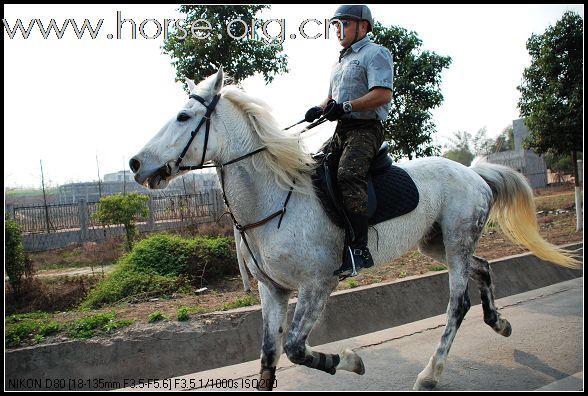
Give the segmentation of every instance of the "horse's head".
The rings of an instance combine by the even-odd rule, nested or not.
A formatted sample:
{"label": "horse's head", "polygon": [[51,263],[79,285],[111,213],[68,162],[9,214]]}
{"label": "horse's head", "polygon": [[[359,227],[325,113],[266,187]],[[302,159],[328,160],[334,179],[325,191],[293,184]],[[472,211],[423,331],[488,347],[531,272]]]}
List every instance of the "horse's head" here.
{"label": "horse's head", "polygon": [[145,145],[141,151],[130,159],[129,164],[137,182],[151,189],[164,189],[172,179],[188,171],[190,166],[195,167],[202,165],[206,161],[212,160],[219,151],[222,137],[215,133],[215,122],[210,122],[220,95],[220,91],[223,85],[223,72],[221,68],[217,73],[205,79],[196,86],[190,79],[186,79],[190,92],[190,99],[174,118],[168,121],[154,137]]}

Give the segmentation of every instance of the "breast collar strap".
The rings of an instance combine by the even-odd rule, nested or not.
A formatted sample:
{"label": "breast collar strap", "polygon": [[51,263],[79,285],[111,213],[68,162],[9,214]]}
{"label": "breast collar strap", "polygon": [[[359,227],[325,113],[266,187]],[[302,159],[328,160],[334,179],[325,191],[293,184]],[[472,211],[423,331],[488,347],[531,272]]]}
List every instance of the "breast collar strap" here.
{"label": "breast collar strap", "polygon": [[236,219],[231,209],[225,192],[224,171],[225,166],[239,161],[253,155],[266,149],[266,146],[253,152],[221,165],[220,168],[221,189],[224,202],[228,210],[225,214],[229,214],[233,222],[235,227],[239,232],[244,243],[258,271],[261,278],[260,280],[270,284],[279,289],[284,289],[284,287],[280,285],[262,270],[253,252],[248,243],[245,231],[261,226],[269,222],[278,216],[280,216],[277,227],[279,229],[289,201],[293,191],[293,187],[291,187],[288,193],[282,209],[279,210],[259,221],[245,225],[241,225]]}

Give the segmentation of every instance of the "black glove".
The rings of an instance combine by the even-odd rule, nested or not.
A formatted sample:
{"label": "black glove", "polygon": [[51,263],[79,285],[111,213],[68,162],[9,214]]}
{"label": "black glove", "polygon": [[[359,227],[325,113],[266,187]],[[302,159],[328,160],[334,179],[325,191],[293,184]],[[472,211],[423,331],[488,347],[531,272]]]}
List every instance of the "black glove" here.
{"label": "black glove", "polygon": [[338,104],[335,100],[332,99],[328,101],[324,111],[324,117],[330,121],[334,121],[337,120],[346,113],[345,112],[342,104]]}
{"label": "black glove", "polygon": [[314,106],[307,111],[304,118],[306,122],[312,122],[319,118],[323,113],[323,111],[322,107],[318,106]]}

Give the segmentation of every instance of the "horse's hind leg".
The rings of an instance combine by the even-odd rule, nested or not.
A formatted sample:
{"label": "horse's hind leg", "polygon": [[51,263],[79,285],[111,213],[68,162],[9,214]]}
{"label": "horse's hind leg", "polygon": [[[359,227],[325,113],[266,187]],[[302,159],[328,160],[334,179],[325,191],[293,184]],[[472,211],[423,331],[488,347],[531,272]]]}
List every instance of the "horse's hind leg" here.
{"label": "horse's hind leg", "polygon": [[471,278],[477,281],[479,287],[483,309],[484,317],[484,322],[487,324],[499,334],[507,337],[511,335],[512,329],[510,323],[505,319],[501,318],[494,303],[494,297],[492,289],[489,265],[487,261],[474,255],[471,260]]}
{"label": "horse's hind leg", "polygon": [[[512,331],[509,322],[505,319],[501,318],[494,304],[494,297],[492,288],[490,271],[488,262],[474,255],[470,261],[470,277],[477,282],[480,292],[484,315],[484,321],[498,333],[506,337],[510,336]],[[422,253],[443,263],[446,263],[445,250],[442,235],[437,226],[435,226],[426,238],[419,242],[419,249]]]}
{"label": "horse's hind leg", "polygon": [[263,338],[261,356],[261,364],[260,379],[258,387],[259,390],[272,390],[275,380],[275,372],[282,350],[282,339],[285,328],[286,330],[288,300],[290,292],[278,289],[272,286],[266,286],[260,282],[259,287],[262,304],[263,328]]}
{"label": "horse's hind leg", "polygon": [[441,375],[448,354],[457,331],[471,305],[468,294],[468,272],[469,254],[465,255],[463,252],[459,254],[452,254],[448,252],[447,259],[449,270],[450,297],[447,312],[447,324],[443,335],[435,353],[430,359],[426,367],[418,376],[413,388],[415,390],[420,390],[431,389],[435,387]]}
{"label": "horse's hind leg", "polygon": [[318,285],[301,289],[285,347],[286,354],[290,360],[294,363],[327,372],[331,374],[335,374],[336,370],[342,370],[351,371],[361,375],[365,372],[364,366],[360,357],[349,349],[345,349],[340,355],[336,354],[326,354],[315,351],[307,344],[307,339],[310,332],[323,310],[332,289],[323,285]]}

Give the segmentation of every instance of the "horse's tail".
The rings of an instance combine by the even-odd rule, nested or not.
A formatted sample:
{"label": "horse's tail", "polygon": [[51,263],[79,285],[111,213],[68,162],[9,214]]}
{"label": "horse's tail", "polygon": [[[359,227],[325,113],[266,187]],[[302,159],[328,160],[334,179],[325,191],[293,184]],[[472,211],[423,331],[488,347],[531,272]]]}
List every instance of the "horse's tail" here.
{"label": "horse's tail", "polygon": [[485,162],[471,166],[471,169],[480,175],[492,189],[495,201],[488,218],[498,223],[501,229],[513,242],[523,245],[541,259],[569,268],[580,268],[581,264],[570,252],[553,245],[543,239],[539,234],[533,192],[524,176],[508,167]]}

